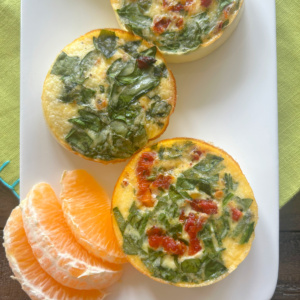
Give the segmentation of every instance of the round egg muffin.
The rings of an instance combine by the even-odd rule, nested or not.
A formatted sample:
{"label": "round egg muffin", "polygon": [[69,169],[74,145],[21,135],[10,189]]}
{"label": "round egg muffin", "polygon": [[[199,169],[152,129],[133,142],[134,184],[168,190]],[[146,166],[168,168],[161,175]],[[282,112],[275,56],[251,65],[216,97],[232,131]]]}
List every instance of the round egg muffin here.
{"label": "round egg muffin", "polygon": [[165,56],[168,62],[186,62],[198,59],[210,53],[224,43],[237,26],[241,16],[244,5],[244,0],[111,0],[111,2],[121,28],[129,30],[155,44]]}
{"label": "round egg muffin", "polygon": [[176,83],[171,71],[167,68],[163,57],[155,46],[130,33],[115,29],[103,29],[92,31],[80,37],[64,48],[51,67],[44,82],[42,97],[42,104],[45,118],[51,131],[59,142],[66,148],[84,158],[98,162],[106,163],[121,161],[127,159],[151,140],[161,135],[167,128],[170,116],[174,109],[176,102]]}
{"label": "round egg muffin", "polygon": [[140,271],[151,278],[161,282],[183,287],[195,287],[208,285],[216,282],[224,278],[234,270],[245,258],[249,252],[254,238],[254,231],[258,218],[258,208],[251,188],[239,166],[232,157],[222,150],[202,141],[188,138],[177,138],[163,141],[143,149],[133,157],[124,170],[116,184],[112,200],[114,229],[119,242],[130,263]]}

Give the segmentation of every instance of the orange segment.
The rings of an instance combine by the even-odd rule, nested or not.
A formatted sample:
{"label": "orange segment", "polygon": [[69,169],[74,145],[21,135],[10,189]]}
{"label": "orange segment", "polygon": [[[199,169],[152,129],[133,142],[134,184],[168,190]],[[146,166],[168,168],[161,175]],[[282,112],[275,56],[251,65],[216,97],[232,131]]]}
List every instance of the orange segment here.
{"label": "orange segment", "polygon": [[64,215],[77,241],[91,253],[108,261],[116,263],[121,263],[125,262],[125,256],[118,243],[112,225],[110,200],[105,191],[90,174],[83,170],[75,170],[73,171],[65,171],[61,179],[62,189],[61,198]]}
{"label": "orange segment", "polygon": [[15,276],[22,286],[22,287],[32,300],[43,300],[47,299],[60,300],[64,299],[73,300],[99,300],[104,298],[104,293],[98,290],[92,290],[86,291],[69,288],[61,285],[46,273],[40,266],[33,253],[28,241],[23,227],[22,216],[20,207],[16,207],[12,212],[4,229],[4,246],[6,251],[6,255]]}
{"label": "orange segment", "polygon": [[55,194],[49,184],[41,183],[34,186],[28,195],[26,200],[21,204],[24,227],[29,243],[31,246],[34,254],[42,268],[51,276],[60,283],[69,287],[75,287],[82,290],[106,288],[115,282],[120,278],[122,269],[120,265],[109,263],[93,256],[76,241],[64,218],[63,212]]}

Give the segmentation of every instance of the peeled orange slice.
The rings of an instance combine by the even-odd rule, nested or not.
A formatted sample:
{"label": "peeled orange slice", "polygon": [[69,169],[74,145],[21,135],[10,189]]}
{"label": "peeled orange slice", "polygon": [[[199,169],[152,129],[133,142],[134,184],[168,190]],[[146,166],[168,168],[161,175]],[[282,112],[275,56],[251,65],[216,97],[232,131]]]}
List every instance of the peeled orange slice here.
{"label": "peeled orange slice", "polygon": [[57,281],[62,284],[69,287],[75,287],[82,290],[106,288],[115,282],[120,278],[122,269],[119,265],[106,262],[89,254],[75,239],[64,218],[63,212],[55,194],[49,184],[44,183],[40,183],[35,185],[29,193],[26,200],[21,204],[24,227],[29,243],[31,246],[34,254],[42,268]]}
{"label": "peeled orange slice", "polygon": [[6,255],[15,277],[20,283],[22,287],[32,300],[43,300],[47,299],[60,300],[64,299],[73,300],[99,300],[104,298],[104,293],[98,290],[94,290],[84,291],[66,287],[61,285],[46,273],[40,266],[33,253],[28,241],[23,227],[22,216],[20,207],[16,207],[12,212],[4,229],[4,246],[6,251]]}
{"label": "peeled orange slice", "polygon": [[113,230],[111,216],[111,206],[109,197],[104,190],[89,173],[83,170],[75,170],[73,171],[65,171],[61,179],[62,191],[61,196],[62,206],[65,218],[75,237],[79,243],[95,256],[100,257],[110,262],[119,263],[125,262],[125,256],[118,243]]}

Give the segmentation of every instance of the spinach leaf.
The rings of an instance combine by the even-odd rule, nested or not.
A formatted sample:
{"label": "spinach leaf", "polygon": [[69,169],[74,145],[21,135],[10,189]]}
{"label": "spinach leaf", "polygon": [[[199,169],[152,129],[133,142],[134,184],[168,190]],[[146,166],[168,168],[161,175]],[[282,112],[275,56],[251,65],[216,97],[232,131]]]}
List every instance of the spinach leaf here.
{"label": "spinach leaf", "polygon": [[142,73],[138,66],[137,62],[129,61],[121,71],[115,78],[119,85],[127,85],[132,84],[137,81],[140,77]]}
{"label": "spinach leaf", "polygon": [[171,203],[168,208],[167,213],[169,218],[172,219],[170,218],[175,218],[179,217],[180,214],[178,206],[176,203]]}
{"label": "spinach leaf", "polygon": [[126,43],[122,46],[121,47],[123,50],[132,56],[136,58],[140,55],[138,54],[137,50],[140,46],[142,42],[141,40],[137,40],[135,41],[131,41]]}
{"label": "spinach leaf", "polygon": [[222,25],[222,29],[226,27],[226,25],[227,27],[229,23],[229,19],[228,19],[224,21]]}
{"label": "spinach leaf", "polygon": [[168,229],[170,226],[170,224],[167,217],[165,213],[160,213],[158,216],[157,221],[158,219],[159,224],[165,227],[165,229]]}
{"label": "spinach leaf", "polygon": [[[165,160],[174,159],[178,158],[182,156],[182,150],[177,147],[173,145],[173,147],[160,147],[160,149],[158,151],[159,159],[161,160]],[[157,96],[156,101],[157,101],[156,104],[159,101],[160,97],[158,98]]]}
{"label": "spinach leaf", "polygon": [[220,0],[219,3],[219,10],[222,11],[223,11],[224,8],[233,2],[233,0]]}
{"label": "spinach leaf", "polygon": [[125,64],[122,60],[122,58],[118,58],[120,59],[115,60],[108,69],[106,73],[109,79],[113,79],[121,72],[125,65]]}
{"label": "spinach leaf", "polygon": [[142,147],[143,146],[147,143],[148,139],[147,133],[145,128],[144,125],[140,124],[138,125],[134,125],[135,127],[134,134],[133,134],[131,139],[133,143],[133,144],[136,148],[135,151]]}
{"label": "spinach leaf", "polygon": [[68,120],[69,122],[82,129],[88,129],[92,130],[96,132],[100,132],[104,127],[106,125],[96,113],[87,109],[82,109],[78,111],[78,112],[80,116],[79,118],[73,118]]}
{"label": "spinach leaf", "polygon": [[227,205],[229,201],[233,198],[234,194],[230,193],[226,195],[223,200],[222,205],[223,207]]}
{"label": "spinach leaf", "polygon": [[242,244],[244,244],[248,242],[251,236],[254,231],[254,224],[256,223],[252,222],[251,224],[247,225],[247,227],[246,227],[239,243]]}
{"label": "spinach leaf", "polygon": [[155,57],[157,52],[157,50],[156,46],[154,46],[152,47],[147,49],[139,53],[140,56]]}
{"label": "spinach leaf", "polygon": [[253,201],[253,199],[247,198],[242,199],[238,197],[236,197],[235,200],[237,204],[238,208],[239,208],[243,211],[244,211],[248,210],[251,205]]}
{"label": "spinach leaf", "polygon": [[197,184],[197,186],[196,186],[198,190],[202,191],[211,196],[213,195],[213,189],[211,185],[211,183],[208,179],[200,178],[199,177]]}
{"label": "spinach leaf", "polygon": [[137,255],[141,253],[142,249],[141,250],[141,245],[140,241],[135,240],[132,236],[128,235],[124,235],[123,238],[123,250],[125,254],[132,255]]}
{"label": "spinach leaf", "polygon": [[120,135],[112,133],[111,136],[111,150],[110,148],[111,154],[115,157],[122,158],[126,158],[131,156],[135,151],[135,150],[130,139],[128,139]]}
{"label": "spinach leaf", "polygon": [[60,97],[60,100],[66,103],[75,102],[78,104],[85,104],[89,102],[91,98],[95,97],[96,91],[93,90],[85,87],[82,85],[78,85],[73,89],[69,91],[67,90],[66,89]]}
{"label": "spinach leaf", "polygon": [[135,33],[142,36],[142,31],[143,29],[151,27],[152,19],[149,17],[144,15],[139,4],[134,2],[124,6],[120,9],[116,10],[119,16],[126,25],[126,27],[127,27]]}
{"label": "spinach leaf", "polygon": [[238,237],[241,233],[245,232],[246,227],[248,226],[251,221],[252,217],[251,213],[249,212],[244,215],[242,219],[240,219],[233,232],[232,233],[232,237]]}
{"label": "spinach leaf", "polygon": [[122,235],[126,227],[127,223],[123,217],[118,207],[114,207],[113,210],[114,216],[116,220],[120,230],[122,233]]}
{"label": "spinach leaf", "polygon": [[82,59],[80,63],[80,67],[83,72],[85,72],[92,68],[96,63],[99,58],[100,54],[100,52],[96,50],[93,50],[86,54],[84,58]]}
{"label": "spinach leaf", "polygon": [[193,190],[195,188],[197,184],[197,180],[193,179],[191,179],[183,177],[178,177],[176,184],[176,188],[179,190]]}
{"label": "spinach leaf", "polygon": [[116,50],[117,43],[118,37],[114,34],[116,33],[108,30],[101,30],[100,34],[99,34],[98,38],[94,37],[93,40],[95,48],[101,52],[107,59],[111,57],[112,57]]}
{"label": "spinach leaf", "polygon": [[215,260],[209,259],[205,266],[205,270],[204,274],[205,276],[205,280],[208,280],[213,279],[218,277],[226,272],[227,272],[227,268],[220,262]]}
{"label": "spinach leaf", "polygon": [[171,185],[169,189],[169,198],[175,203],[177,202],[185,199],[181,194],[174,186],[175,185]]}
{"label": "spinach leaf", "polygon": [[159,85],[160,81],[159,77],[149,76],[148,74],[144,74],[139,77],[139,80],[135,82],[131,85],[127,87],[120,94],[118,104],[119,107],[124,107],[128,105],[130,103],[135,101],[145,94]]}
{"label": "spinach leaf", "polygon": [[162,77],[167,78],[168,76],[168,70],[165,64],[163,63],[160,64],[155,66],[154,67],[154,75],[158,77]]}
{"label": "spinach leaf", "polygon": [[154,118],[164,118],[168,116],[170,114],[172,107],[169,103],[163,100],[159,101],[157,101],[151,104],[151,107],[147,111],[146,114]]}
{"label": "spinach leaf", "polygon": [[176,238],[177,238],[177,235],[182,233],[183,227],[181,223],[179,223],[175,225],[169,227],[168,232],[170,235]]}
{"label": "spinach leaf", "polygon": [[185,259],[181,264],[181,268],[182,272],[187,273],[197,273],[201,268],[201,266],[202,264],[200,259]]}
{"label": "spinach leaf", "polygon": [[238,183],[234,181],[231,175],[232,174],[226,173],[224,175],[223,181],[224,179],[225,185],[225,192],[227,193],[231,191],[235,191],[237,187]]}
{"label": "spinach leaf", "polygon": [[110,129],[115,133],[124,137],[125,137],[129,129],[128,128],[128,127],[124,121],[115,120],[110,123]]}
{"label": "spinach leaf", "polygon": [[209,154],[207,154],[205,158],[200,161],[199,163],[194,166],[194,169],[204,174],[210,173],[214,171],[219,164],[224,160],[223,158],[215,155]]}
{"label": "spinach leaf", "polygon": [[192,17],[193,20],[199,25],[201,32],[202,35],[207,35],[212,28],[213,27],[210,23],[209,16],[208,18],[207,12],[202,12],[204,13],[200,13]]}
{"label": "spinach leaf", "polygon": [[206,253],[216,253],[216,249],[215,249],[212,237],[212,232],[209,224],[206,224],[202,230],[199,235],[200,235],[200,239],[204,242],[205,248]]}
{"label": "spinach leaf", "polygon": [[166,51],[175,52],[179,51],[184,52],[197,48],[202,43],[201,36],[201,28],[197,22],[188,22],[182,30],[178,32],[173,32],[167,31],[161,35],[163,35],[163,39],[161,40],[161,44],[160,48]]}
{"label": "spinach leaf", "polygon": [[168,206],[167,199],[166,199],[167,197],[163,198],[158,198],[158,201],[152,212],[151,217],[156,213],[160,211],[165,211]]}
{"label": "spinach leaf", "polygon": [[80,58],[76,56],[68,56],[65,52],[61,52],[57,58],[52,68],[51,73],[51,74],[64,76],[68,76],[73,74],[79,71],[78,65],[79,67]]}
{"label": "spinach leaf", "polygon": [[74,128],[72,128],[65,138],[65,140],[69,143],[73,150],[77,151],[84,154],[88,151],[93,141],[90,137],[86,132],[77,130]]}
{"label": "spinach leaf", "polygon": [[139,234],[141,235],[144,233],[147,223],[149,219],[149,215],[148,213],[144,213],[144,214],[139,211],[136,205],[135,201],[134,201],[131,206],[129,211],[129,215],[127,219],[127,220],[132,226],[133,227],[138,230]]}
{"label": "spinach leaf", "polygon": [[226,237],[230,230],[230,226],[228,218],[226,215],[224,215],[218,219],[214,220],[212,223],[214,230],[215,235],[219,246],[222,246],[222,240]]}
{"label": "spinach leaf", "polygon": [[152,4],[152,0],[140,0],[136,1],[138,2],[140,9],[144,11],[148,11],[150,8]]}

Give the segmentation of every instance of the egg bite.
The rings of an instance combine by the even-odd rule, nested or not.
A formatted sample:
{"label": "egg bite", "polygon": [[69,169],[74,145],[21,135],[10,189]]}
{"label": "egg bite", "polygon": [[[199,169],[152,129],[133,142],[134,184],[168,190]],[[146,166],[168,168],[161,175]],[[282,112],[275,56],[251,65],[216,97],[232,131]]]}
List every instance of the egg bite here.
{"label": "egg bite", "polygon": [[112,204],[113,226],[119,242],[130,263],[142,273],[157,281],[182,287],[198,287],[212,284],[221,280],[234,271],[249,253],[254,237],[254,232],[258,217],[258,208],[251,188],[237,162],[223,150],[202,141],[188,138],[176,138],[159,142],[143,149],[132,158],[122,173],[114,189]]}
{"label": "egg bite", "polygon": [[141,0],[110,0],[121,28],[126,29],[138,35],[155,44],[164,55],[168,62],[177,63],[192,61],[204,57],[222,45],[230,36],[238,24],[244,7],[244,0],[151,0],[147,1]]}
{"label": "egg bite", "polygon": [[130,157],[138,150],[147,144],[149,140],[155,139],[165,131],[169,122],[169,118],[173,111],[176,103],[176,84],[172,72],[167,68],[164,58],[155,46],[128,32],[116,29],[102,29],[92,31],[75,40],[61,51],[52,65],[45,79],[42,96],[42,105],[46,121],[51,131],[55,137],[65,148],[82,157],[97,162],[106,163],[122,161]]}

